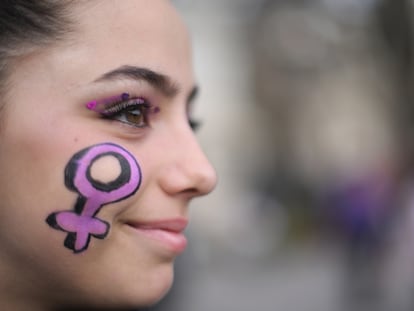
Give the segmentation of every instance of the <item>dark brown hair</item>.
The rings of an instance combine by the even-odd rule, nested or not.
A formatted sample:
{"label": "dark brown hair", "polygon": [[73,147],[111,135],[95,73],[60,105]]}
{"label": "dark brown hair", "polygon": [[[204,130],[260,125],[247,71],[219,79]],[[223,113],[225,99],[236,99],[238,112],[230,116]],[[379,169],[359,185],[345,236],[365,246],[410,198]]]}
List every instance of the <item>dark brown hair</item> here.
{"label": "dark brown hair", "polygon": [[10,68],[11,61],[37,48],[51,44],[61,39],[70,31],[71,27],[68,11],[71,0],[0,0],[0,92],[5,85]]}

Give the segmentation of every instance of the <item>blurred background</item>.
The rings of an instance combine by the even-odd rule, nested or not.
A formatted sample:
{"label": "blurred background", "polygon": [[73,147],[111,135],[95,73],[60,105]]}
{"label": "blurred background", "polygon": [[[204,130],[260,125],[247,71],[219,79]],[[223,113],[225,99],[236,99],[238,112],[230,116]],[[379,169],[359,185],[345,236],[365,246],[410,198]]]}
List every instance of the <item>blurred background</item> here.
{"label": "blurred background", "polygon": [[197,136],[219,174],[219,185],[213,194],[192,203],[188,250],[177,261],[175,285],[169,295],[152,310],[185,311],[276,311],[334,311],[363,310],[414,311],[414,107],[412,103],[412,52],[414,0],[174,0],[175,4],[189,26],[194,46],[195,69],[202,91],[193,114],[204,123]]}

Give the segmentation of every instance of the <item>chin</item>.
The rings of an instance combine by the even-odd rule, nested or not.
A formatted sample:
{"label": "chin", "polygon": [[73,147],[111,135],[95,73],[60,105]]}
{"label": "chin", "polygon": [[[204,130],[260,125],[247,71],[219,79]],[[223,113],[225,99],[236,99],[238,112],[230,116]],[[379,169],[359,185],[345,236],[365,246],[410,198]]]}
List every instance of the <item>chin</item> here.
{"label": "chin", "polygon": [[133,279],[113,279],[111,283],[99,289],[90,289],[82,302],[79,301],[79,296],[71,301],[77,301],[75,305],[71,305],[66,308],[59,309],[59,311],[74,310],[78,311],[85,310],[115,311],[134,310],[151,306],[157,303],[167,294],[171,287],[173,282],[173,266],[170,264],[149,273],[146,273],[145,277],[141,278],[139,282],[134,282]]}
{"label": "chin", "polygon": [[145,292],[139,297],[136,296],[131,298],[139,301],[141,307],[146,307],[151,306],[157,303],[164,298],[171,288],[173,283],[173,273],[171,268],[169,275],[157,275],[157,277],[146,285]]}
{"label": "chin", "polygon": [[152,306],[159,302],[168,292],[171,287],[172,281],[168,285],[158,286],[160,287],[148,289],[145,294],[139,294],[123,293],[123,296],[119,297],[114,297],[109,294],[106,298],[99,301],[95,301],[82,303],[70,304],[65,306],[57,311],[66,311],[73,310],[80,311],[85,310],[92,311],[96,310],[103,311],[124,311],[135,310],[139,308],[144,308]]}
{"label": "chin", "polygon": [[136,287],[136,283],[129,286],[125,284],[120,292],[117,292],[118,297],[117,301],[114,306],[118,308],[122,307],[122,309],[147,307],[155,304],[161,300],[169,291],[173,283],[174,276],[172,264],[169,264],[160,269],[149,274],[144,282]]}

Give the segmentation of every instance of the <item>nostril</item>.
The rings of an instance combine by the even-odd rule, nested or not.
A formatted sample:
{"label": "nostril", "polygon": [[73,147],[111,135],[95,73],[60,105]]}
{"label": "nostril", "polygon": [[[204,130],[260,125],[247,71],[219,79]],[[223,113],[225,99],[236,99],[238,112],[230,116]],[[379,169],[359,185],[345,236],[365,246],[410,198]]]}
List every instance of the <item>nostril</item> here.
{"label": "nostril", "polygon": [[199,190],[196,188],[190,188],[188,189],[184,189],[186,190],[182,191],[191,197],[198,196],[199,194]]}

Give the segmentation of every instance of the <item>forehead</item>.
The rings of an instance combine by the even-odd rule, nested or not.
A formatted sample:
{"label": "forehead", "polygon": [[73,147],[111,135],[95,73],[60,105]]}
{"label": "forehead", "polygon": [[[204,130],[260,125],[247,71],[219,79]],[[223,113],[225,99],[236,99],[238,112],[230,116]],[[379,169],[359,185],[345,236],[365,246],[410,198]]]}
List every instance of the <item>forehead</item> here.
{"label": "forehead", "polygon": [[124,55],[130,58],[134,58],[131,51],[135,54],[135,63],[145,59],[147,65],[164,66],[163,62],[184,62],[191,59],[189,37],[185,26],[176,11],[168,0],[124,0],[120,1],[106,0],[86,1],[75,9],[76,30],[74,39],[101,57],[111,56],[115,54],[120,58]]}
{"label": "forehead", "polygon": [[60,43],[19,60],[12,75],[12,84],[17,81],[22,84],[21,76],[23,75],[25,84],[40,84],[45,91],[65,86],[66,92],[80,85],[86,85],[104,73],[124,65],[129,65],[148,68],[152,70],[161,72],[171,77],[185,88],[190,87],[194,84],[189,36],[186,28],[176,11],[168,0],[124,0],[120,1],[106,0],[90,0],[75,2],[70,13],[74,26],[68,38]]}
{"label": "forehead", "polygon": [[165,0],[124,0],[120,1],[104,0],[94,0],[90,1],[80,2],[76,4],[72,14],[77,24],[77,35],[80,35],[86,39],[97,42],[103,39],[116,41],[122,32],[123,38],[135,41],[139,38],[145,38],[149,39],[155,35],[158,39],[180,41],[185,44],[187,40],[187,34],[186,29],[181,19],[169,1]]}

